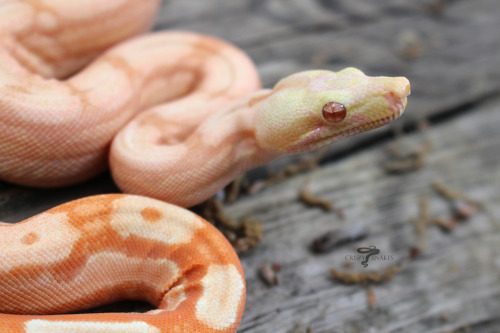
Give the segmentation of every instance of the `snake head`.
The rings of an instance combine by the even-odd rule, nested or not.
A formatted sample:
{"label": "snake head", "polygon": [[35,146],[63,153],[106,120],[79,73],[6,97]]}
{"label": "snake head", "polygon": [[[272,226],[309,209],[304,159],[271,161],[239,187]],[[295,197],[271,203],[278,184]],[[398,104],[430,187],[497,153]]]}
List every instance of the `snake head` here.
{"label": "snake head", "polygon": [[410,93],[410,83],[405,77],[369,77],[359,70],[354,68],[347,68],[339,72],[321,71],[308,71],[295,74],[281,80],[274,88],[270,96],[263,102],[257,115],[256,132],[257,141],[262,148],[280,154],[289,154],[310,151],[347,137],[385,125],[396,119],[402,114],[407,103],[407,97]]}

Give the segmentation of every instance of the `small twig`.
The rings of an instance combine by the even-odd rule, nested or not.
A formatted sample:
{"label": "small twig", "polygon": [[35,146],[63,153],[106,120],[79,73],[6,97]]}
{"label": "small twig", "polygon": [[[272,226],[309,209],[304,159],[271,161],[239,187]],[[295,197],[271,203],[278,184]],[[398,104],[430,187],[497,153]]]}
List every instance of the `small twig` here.
{"label": "small twig", "polygon": [[465,201],[462,199],[455,199],[452,203],[453,212],[454,212],[456,219],[462,220],[466,220],[477,212],[478,206]]}
{"label": "small twig", "polygon": [[233,230],[238,230],[241,226],[231,218],[225,214],[222,202],[215,198],[211,198],[206,201],[204,207],[202,211],[202,216],[206,219],[215,223],[218,223],[228,229]]}
{"label": "small twig", "polygon": [[442,217],[436,217],[431,220],[430,223],[436,225],[446,232],[450,232],[454,230],[456,227],[458,223],[455,219],[449,219]]}
{"label": "small twig", "polygon": [[366,272],[348,272],[335,269],[331,269],[330,272],[332,277],[342,283],[349,284],[360,284],[375,283],[380,284],[391,280],[400,270],[399,264],[394,264],[384,269],[376,271]]}
{"label": "small twig", "polygon": [[482,209],[486,209],[485,205],[484,204],[469,197],[461,192],[452,189],[448,187],[443,183],[439,181],[434,181],[433,186],[437,193],[447,199],[452,200],[460,199],[463,200],[471,205],[475,206],[478,208]]}
{"label": "small twig", "polygon": [[238,177],[233,180],[229,187],[229,191],[226,198],[226,202],[229,203],[233,203],[237,198],[240,192],[241,184],[244,177],[244,175],[239,175]]}
{"label": "small twig", "polygon": [[376,295],[372,287],[370,286],[369,285],[366,291],[367,293],[367,303],[369,307],[370,310],[373,311],[376,309]]}
{"label": "small twig", "polygon": [[260,220],[250,219],[242,219],[240,230],[239,228],[239,232],[243,236],[230,243],[234,246],[236,253],[243,253],[256,246],[262,241],[263,233],[262,228],[262,224]]}
{"label": "small twig", "polygon": [[261,242],[263,233],[262,227],[262,223],[261,221],[256,219],[244,218],[241,222],[241,228],[240,228],[245,236],[246,237],[251,239],[255,241],[257,243],[256,244]]}
{"label": "small twig", "polygon": [[429,216],[429,202],[426,196],[420,196],[420,213],[419,217],[413,220],[414,221],[415,231],[417,235],[417,244],[416,248],[420,254],[425,248],[426,231],[426,227],[429,222],[430,217]]}
{"label": "small twig", "polygon": [[299,193],[299,197],[301,201],[310,207],[321,207],[323,210],[328,212],[333,210],[334,208],[333,204],[327,200],[313,195],[310,190],[310,181],[308,181]]}
{"label": "small twig", "polygon": [[262,228],[261,221],[258,220],[245,218],[239,223],[238,223],[224,213],[224,208],[222,203],[218,199],[212,198],[207,200],[201,214],[206,219],[219,224],[226,229],[224,233],[235,249],[237,253],[243,253],[254,247],[262,241]]}
{"label": "small twig", "polygon": [[437,193],[451,202],[454,213],[456,219],[461,220],[466,219],[475,214],[478,209],[486,213],[489,217],[493,225],[500,229],[500,220],[499,222],[490,208],[484,203],[474,199],[470,197],[459,191],[450,188],[444,185],[441,181],[436,181],[432,184]]}
{"label": "small twig", "polygon": [[265,264],[259,267],[259,275],[264,282],[269,286],[275,286],[280,284],[278,273],[281,267],[277,264],[273,264],[272,266]]}

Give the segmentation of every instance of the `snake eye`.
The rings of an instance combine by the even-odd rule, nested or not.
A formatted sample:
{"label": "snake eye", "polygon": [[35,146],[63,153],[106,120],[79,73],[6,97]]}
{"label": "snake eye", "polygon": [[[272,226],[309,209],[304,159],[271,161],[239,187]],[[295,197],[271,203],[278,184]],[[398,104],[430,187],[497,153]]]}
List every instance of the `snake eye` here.
{"label": "snake eye", "polygon": [[323,106],[322,113],[323,116],[326,121],[332,123],[338,123],[345,119],[347,112],[347,111],[344,105],[340,103],[336,102],[328,102]]}

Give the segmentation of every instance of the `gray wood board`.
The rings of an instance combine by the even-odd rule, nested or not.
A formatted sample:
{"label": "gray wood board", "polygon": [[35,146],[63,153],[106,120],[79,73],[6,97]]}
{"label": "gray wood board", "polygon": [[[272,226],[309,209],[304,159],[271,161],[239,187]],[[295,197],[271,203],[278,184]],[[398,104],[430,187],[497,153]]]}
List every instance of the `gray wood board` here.
{"label": "gray wood board", "polygon": [[[387,176],[382,168],[390,141],[267,188],[257,195],[244,198],[227,208],[227,213],[236,218],[249,216],[263,220],[264,240],[256,249],[242,258],[248,282],[248,304],[240,332],[291,332],[298,322],[316,332],[372,332],[442,332],[470,324],[473,332],[489,332],[500,324],[500,266],[499,255],[500,225],[491,216],[498,217],[500,212],[500,168],[500,133],[497,128],[500,121],[500,100],[494,101],[442,124],[434,125],[426,132],[409,135],[401,139],[406,146],[417,146],[427,139],[433,146],[424,168],[407,174]],[[448,235],[435,227],[427,229],[426,248],[421,258],[407,262],[394,280],[373,288],[377,298],[376,311],[368,309],[365,288],[360,286],[345,286],[332,280],[329,275],[329,268],[344,269],[345,256],[356,254],[356,247],[374,245],[385,253],[393,255],[395,262],[409,255],[409,250],[417,241],[412,220],[419,215],[419,197],[425,195],[430,199],[430,216],[450,216],[448,201],[435,194],[430,183],[439,180],[484,203],[493,210],[488,214],[479,212]],[[329,230],[363,225],[372,232],[366,240],[342,247],[328,255],[312,255],[308,248],[313,239]],[[318,208],[307,208],[297,200],[299,190],[308,179],[313,193],[330,201],[346,212],[343,221],[334,213],[326,213]],[[259,280],[256,272],[261,264],[278,262],[282,267],[280,286],[268,288]],[[357,262],[351,271],[362,271],[363,267]],[[380,269],[388,265],[376,263],[372,269]],[[449,318],[449,322],[440,320],[441,316]]]}
{"label": "gray wood board", "polygon": [[[369,310],[366,301],[366,287],[341,285],[329,278],[329,267],[342,268],[345,256],[353,253],[358,246],[372,244],[397,258],[405,257],[416,238],[411,221],[418,213],[418,197],[426,193],[431,199],[431,215],[448,214],[448,205],[431,190],[430,182],[439,179],[486,203],[495,217],[499,217],[500,189],[500,109],[500,101],[496,97],[500,87],[500,7],[495,0],[418,1],[402,0],[369,1],[255,0],[175,0],[165,2],[157,21],[156,29],[179,29],[203,32],[231,41],[246,51],[256,62],[265,86],[271,86],[280,78],[297,71],[314,68],[339,69],[353,65],[372,75],[405,75],[412,82],[412,93],[405,116],[393,125],[331,145],[325,162],[319,168],[270,187],[257,195],[243,197],[226,210],[234,218],[249,216],[262,219],[264,228],[264,240],[258,247],[241,257],[247,277],[247,307],[239,332],[305,332],[309,328],[316,332],[442,332],[470,324],[473,332],[497,332],[500,325],[500,295],[499,227],[489,214],[479,213],[448,235],[435,228],[428,229],[426,251],[419,259],[406,263],[394,280],[373,288],[377,298],[375,310]],[[107,174],[83,184],[57,190],[40,190],[0,183],[0,219],[15,222],[66,201],[88,195],[117,191]],[[401,175],[386,175],[382,168],[391,131],[427,118],[431,119],[431,125],[425,133],[411,132],[399,139],[411,147],[429,139],[433,146],[424,169]],[[361,224],[371,229],[368,240],[344,246],[330,255],[314,256],[307,250],[310,240],[327,230]],[[309,178],[313,192],[330,200],[345,211],[345,219],[341,220],[334,214],[304,207],[297,199],[298,190]],[[280,286],[269,288],[257,278],[257,269],[262,263],[278,262],[282,266]],[[281,159],[274,166],[282,166],[291,159]]]}

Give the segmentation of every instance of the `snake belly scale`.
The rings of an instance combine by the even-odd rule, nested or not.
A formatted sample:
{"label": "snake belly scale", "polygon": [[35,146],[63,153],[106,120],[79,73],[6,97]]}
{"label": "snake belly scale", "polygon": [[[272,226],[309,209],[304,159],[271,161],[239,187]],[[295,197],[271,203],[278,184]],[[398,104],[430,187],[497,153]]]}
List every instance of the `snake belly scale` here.
{"label": "snake belly scale", "polygon": [[[199,217],[184,209],[207,199],[241,173],[284,155],[310,151],[339,140],[389,123],[402,115],[410,90],[408,79],[401,77],[370,77],[354,67],[337,72],[315,70],[293,74],[283,79],[272,89],[262,89],[256,67],[246,54],[231,44],[215,38],[190,32],[159,32],[138,36],[150,28],[160,5],[158,0],[75,1],[57,0],[0,0],[0,179],[25,186],[56,187],[82,182],[110,167],[113,178],[124,194],[109,194],[85,198],[64,204],[14,225],[0,223],[0,331],[9,333],[34,332],[235,332],[242,316],[245,300],[245,282],[241,265],[231,246],[218,231]],[[142,313],[59,314],[80,311],[122,299],[140,299],[155,305],[158,309]]]}

